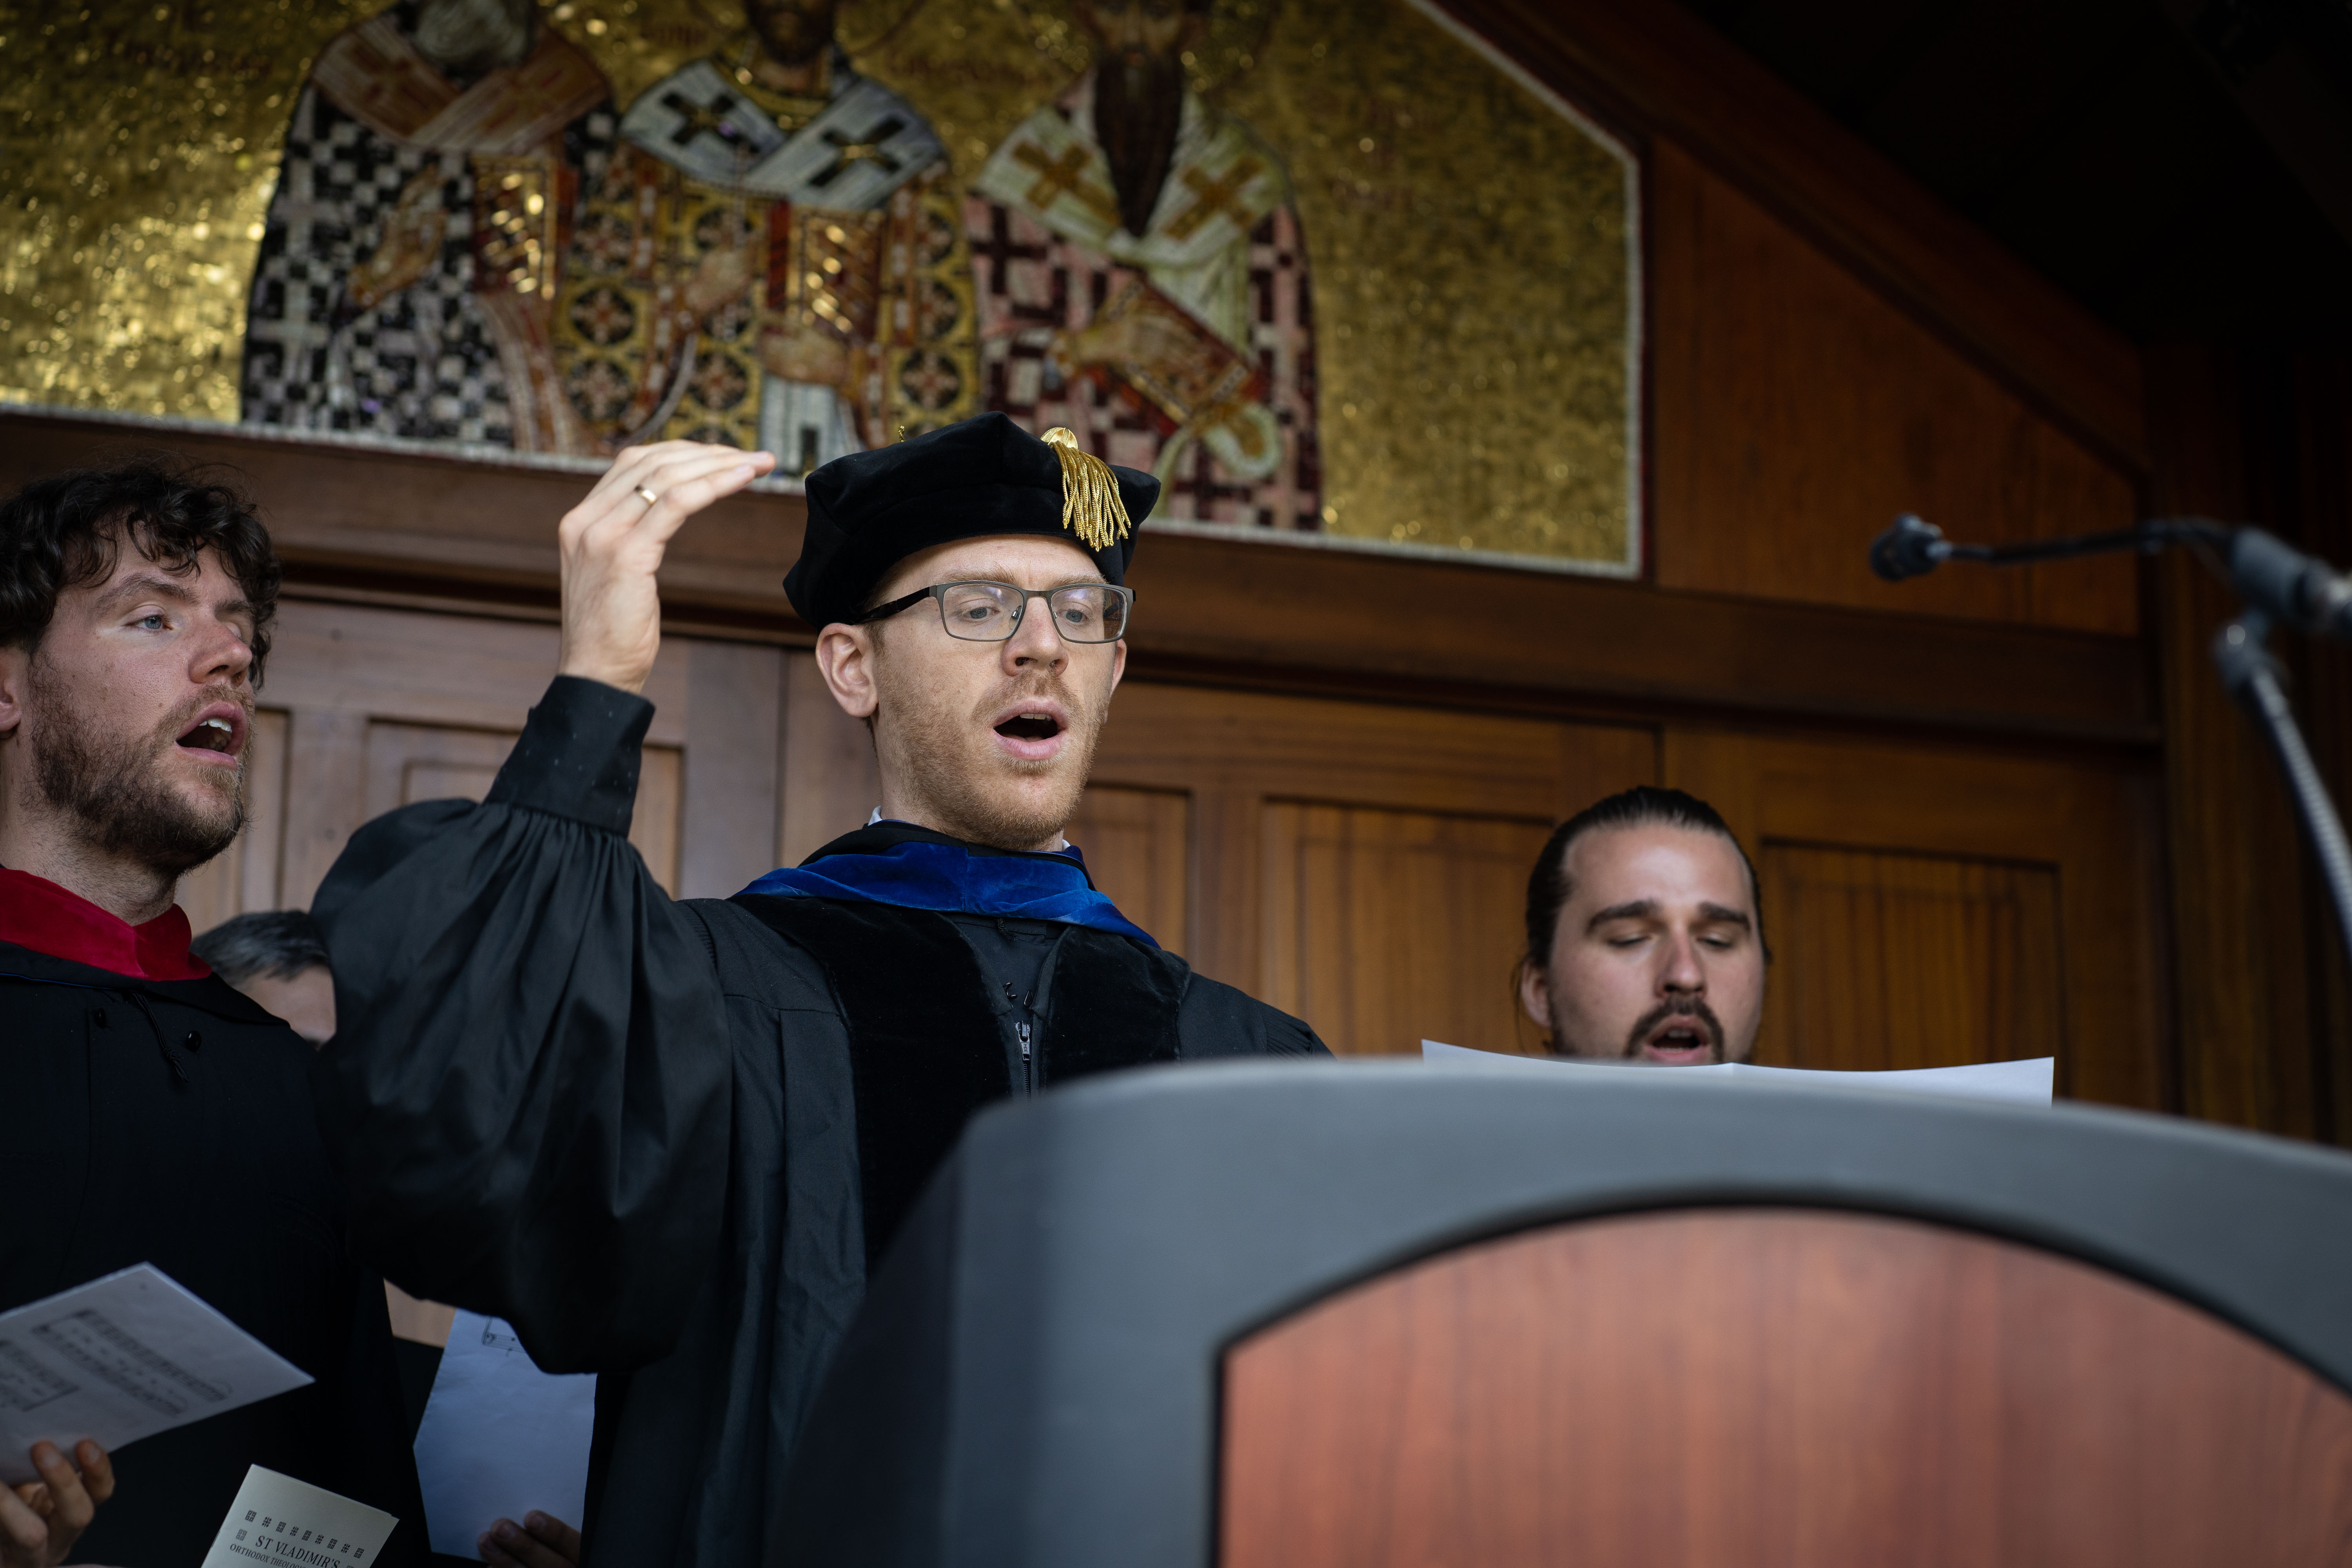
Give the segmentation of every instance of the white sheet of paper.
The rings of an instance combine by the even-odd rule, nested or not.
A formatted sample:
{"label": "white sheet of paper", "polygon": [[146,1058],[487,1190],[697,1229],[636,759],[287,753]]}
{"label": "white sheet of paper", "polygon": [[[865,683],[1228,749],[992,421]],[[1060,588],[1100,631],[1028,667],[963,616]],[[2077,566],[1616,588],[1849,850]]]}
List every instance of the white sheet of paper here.
{"label": "white sheet of paper", "polygon": [[480,1561],[476,1540],[500,1517],[521,1522],[527,1510],[537,1510],[581,1528],[594,1411],[594,1374],[550,1375],[536,1368],[507,1321],[458,1310],[416,1438],[415,1449],[432,1551]]}
{"label": "white sheet of paper", "polygon": [[142,1263],[0,1314],[0,1481],[13,1485],[37,1479],[27,1453],[36,1441],[49,1440],[69,1455],[75,1443],[89,1437],[113,1452],[138,1439],[240,1407],[314,1381],[151,1264]]}
{"label": "white sheet of paper", "polygon": [[1653,1070],[1675,1076],[1701,1074],[1745,1080],[1895,1089],[2043,1105],[2053,1102],[2054,1089],[2054,1058],[2047,1058],[1933,1068],[1872,1071],[1835,1071],[1769,1068],[1743,1063],[1710,1064],[1683,1067],[1633,1062],[1591,1064],[1556,1058],[1530,1058],[1476,1050],[1423,1039],[1423,1059],[1463,1065],[1500,1065],[1531,1063],[1573,1067],[1594,1065]]}
{"label": "white sheet of paper", "polygon": [[254,1563],[312,1568],[359,1568],[376,1560],[398,1521],[396,1516],[256,1465],[249,1469],[201,1568],[247,1568]]}

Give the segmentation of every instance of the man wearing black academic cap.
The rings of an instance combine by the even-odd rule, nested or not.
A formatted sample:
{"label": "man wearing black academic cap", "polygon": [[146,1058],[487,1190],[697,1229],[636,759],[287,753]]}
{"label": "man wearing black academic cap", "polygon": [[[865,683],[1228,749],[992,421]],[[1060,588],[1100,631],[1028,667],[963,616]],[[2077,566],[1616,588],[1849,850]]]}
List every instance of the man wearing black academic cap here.
{"label": "man wearing black academic cap", "polygon": [[322,1058],[362,1254],[410,1292],[509,1318],[544,1369],[601,1372],[589,1505],[589,1564],[765,1564],[789,1550],[771,1534],[778,1483],[812,1394],[894,1229],[975,1108],[1116,1067],[1216,1056],[1321,1053],[1306,1025],[1188,970],[1097,894],[1060,831],[1076,806],[1123,661],[1132,596],[1122,583],[1158,484],[991,415],[821,468],[809,480],[806,545],[785,584],[836,700],[871,722],[882,775],[881,819],[727,900],[669,901],[626,839],[649,704],[637,696],[658,647],[655,569],[683,521],[769,468],[770,457],[673,442],[625,453],[562,524],[562,666],[484,804],[430,802],[384,816],[357,834],[313,906],[332,950],[341,1030]]}

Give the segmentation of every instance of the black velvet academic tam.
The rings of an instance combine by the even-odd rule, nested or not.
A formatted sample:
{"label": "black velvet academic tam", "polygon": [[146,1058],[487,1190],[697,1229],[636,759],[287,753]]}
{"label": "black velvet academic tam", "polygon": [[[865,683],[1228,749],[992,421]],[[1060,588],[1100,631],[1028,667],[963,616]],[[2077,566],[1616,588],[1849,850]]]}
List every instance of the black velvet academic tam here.
{"label": "black velvet academic tam", "polygon": [[808,514],[803,553],[783,582],[794,612],[814,627],[854,619],[875,587],[897,563],[924,549],[964,539],[1006,534],[1031,534],[1058,538],[1090,555],[1108,583],[1122,584],[1137,542],[1135,531],[1157,504],[1159,479],[1137,470],[1109,467],[1130,524],[1104,548],[1093,548],[1064,526],[1065,468],[1055,448],[1001,413],[990,413],[890,446],[840,458],[812,472],[805,483]]}
{"label": "black velvet academic tam", "polygon": [[352,1196],[355,1247],[411,1292],[508,1318],[542,1368],[600,1373],[588,1521],[589,1568],[755,1568],[789,1559],[774,1521],[785,1465],[822,1374],[864,1295],[869,1265],[972,1110],[990,1101],[1106,1068],[1216,1056],[1323,1053],[1307,1027],[1135,939],[1087,928],[809,897],[670,901],[626,839],[650,703],[593,681],[556,679],[484,803],[429,802],[381,817],[356,835],[313,905],[334,954],[341,1029],[322,1059]]}

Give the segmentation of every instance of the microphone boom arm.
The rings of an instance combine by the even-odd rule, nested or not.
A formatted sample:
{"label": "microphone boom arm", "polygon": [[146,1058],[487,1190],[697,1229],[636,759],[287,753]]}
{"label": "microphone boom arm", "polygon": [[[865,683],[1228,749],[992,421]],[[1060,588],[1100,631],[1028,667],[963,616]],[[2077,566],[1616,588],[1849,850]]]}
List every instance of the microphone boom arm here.
{"label": "microphone boom arm", "polygon": [[1874,540],[1869,552],[1873,571],[1890,583],[1923,575],[1952,558],[2003,566],[2137,549],[2150,553],[2175,543],[2206,547],[2201,551],[2247,603],[2244,612],[2217,634],[2211,653],[2226,690],[2261,730],[2282,775],[2335,910],[2347,963],[2352,963],[2352,846],[2298,727],[2283,685],[2281,669],[2265,645],[2274,622],[2306,632],[2352,639],[2352,581],[2260,529],[2233,527],[2202,518],[2154,518],[2126,529],[1990,546],[1948,542],[1938,528],[1908,512]]}

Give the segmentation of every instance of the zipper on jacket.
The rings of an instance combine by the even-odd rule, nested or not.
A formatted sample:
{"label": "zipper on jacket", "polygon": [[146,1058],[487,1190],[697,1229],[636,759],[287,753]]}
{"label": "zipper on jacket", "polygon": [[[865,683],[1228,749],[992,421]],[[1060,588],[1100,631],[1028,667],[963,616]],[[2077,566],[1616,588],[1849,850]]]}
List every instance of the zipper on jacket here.
{"label": "zipper on jacket", "polygon": [[[1013,1024],[1021,1052],[1023,1077],[1022,1093],[1034,1093],[1035,1086],[1031,1023],[1015,1018]],[[1010,981],[1003,981],[1003,985],[1009,1007],[1026,1011],[1034,997],[1022,998],[1017,996]]]}

